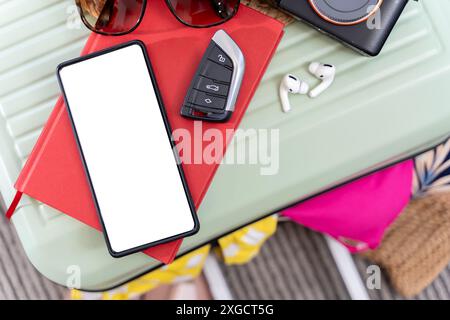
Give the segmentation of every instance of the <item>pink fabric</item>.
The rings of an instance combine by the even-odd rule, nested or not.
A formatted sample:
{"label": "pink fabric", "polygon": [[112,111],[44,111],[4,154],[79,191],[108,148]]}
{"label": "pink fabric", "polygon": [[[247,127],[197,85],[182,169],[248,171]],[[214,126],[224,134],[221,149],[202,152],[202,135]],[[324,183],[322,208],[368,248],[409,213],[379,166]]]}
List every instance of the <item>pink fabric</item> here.
{"label": "pink fabric", "polygon": [[292,207],[283,211],[282,214],[303,225],[320,232],[326,233],[335,238],[348,247],[350,251],[355,252],[370,248],[374,248],[378,246],[386,229],[401,212],[410,200],[412,187],[413,161],[409,160],[357,180]]}

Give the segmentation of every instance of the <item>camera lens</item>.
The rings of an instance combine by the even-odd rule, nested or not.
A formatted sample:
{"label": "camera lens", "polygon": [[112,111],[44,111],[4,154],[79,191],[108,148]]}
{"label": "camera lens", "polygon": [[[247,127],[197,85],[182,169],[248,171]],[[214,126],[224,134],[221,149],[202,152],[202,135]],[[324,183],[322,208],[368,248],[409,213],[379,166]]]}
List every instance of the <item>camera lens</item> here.
{"label": "camera lens", "polygon": [[382,4],[383,0],[309,0],[310,4],[320,17],[332,23],[340,25],[352,25],[360,23],[367,20],[370,16],[376,12]]}

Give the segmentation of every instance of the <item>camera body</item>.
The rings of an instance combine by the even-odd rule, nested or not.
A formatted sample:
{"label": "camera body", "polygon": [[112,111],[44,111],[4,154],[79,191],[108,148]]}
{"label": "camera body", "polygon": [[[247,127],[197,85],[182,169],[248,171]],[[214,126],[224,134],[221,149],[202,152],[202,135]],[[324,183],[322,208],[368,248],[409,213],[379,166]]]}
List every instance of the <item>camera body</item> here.
{"label": "camera body", "polygon": [[276,0],[278,6],[283,10],[302,21],[338,40],[344,44],[365,55],[371,56],[375,56],[379,54],[394,26],[407,3],[409,0],[294,0]]}

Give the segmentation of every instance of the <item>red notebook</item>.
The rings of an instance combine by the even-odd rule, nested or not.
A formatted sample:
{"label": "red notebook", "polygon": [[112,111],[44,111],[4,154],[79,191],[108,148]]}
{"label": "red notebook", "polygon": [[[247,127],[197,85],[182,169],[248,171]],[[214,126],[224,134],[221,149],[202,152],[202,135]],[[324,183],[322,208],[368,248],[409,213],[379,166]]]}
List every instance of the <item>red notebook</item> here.
{"label": "red notebook", "polygon": [[[172,129],[184,128],[194,133],[194,121],[180,117],[179,113],[183,100],[195,71],[214,33],[219,29],[224,29],[239,45],[246,59],[246,70],[234,113],[229,121],[221,124],[203,122],[203,129],[218,128],[224,133],[226,129],[232,129],[237,127],[283,34],[283,24],[241,4],[237,16],[219,27],[198,29],[184,26],[172,15],[164,1],[154,0],[149,2],[145,17],[140,26],[131,34],[117,37],[92,34],[88,40],[82,54],[86,54],[124,42],[136,39],[143,41],[146,45]],[[88,225],[102,231],[75,141],[67,112],[61,97],[57,103],[15,185],[18,192],[8,212],[12,214],[22,193],[26,194]],[[183,164],[186,177],[195,205],[198,209],[219,164],[206,164]],[[183,240],[177,240],[143,251],[148,255],[165,263],[170,263],[174,258]],[[203,147],[208,143],[200,142]]]}

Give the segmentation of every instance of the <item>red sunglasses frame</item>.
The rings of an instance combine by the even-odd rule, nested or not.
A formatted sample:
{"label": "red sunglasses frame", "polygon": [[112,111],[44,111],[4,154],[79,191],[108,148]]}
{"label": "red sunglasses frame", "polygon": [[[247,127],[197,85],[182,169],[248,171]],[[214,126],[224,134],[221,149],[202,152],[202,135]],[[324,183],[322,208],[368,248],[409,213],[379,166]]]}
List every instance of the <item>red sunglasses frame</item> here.
{"label": "red sunglasses frame", "polygon": [[[101,31],[96,29],[92,26],[90,24],[87,20],[84,14],[80,4],[79,0],[75,0],[82,21],[87,28],[93,32],[103,35],[114,36],[119,36],[127,34],[133,32],[141,23],[146,11],[147,5],[147,0],[143,0],[143,7],[140,14],[139,18],[134,26],[129,30],[122,32],[110,32],[112,33]],[[179,22],[189,27],[198,28],[203,28],[216,26],[224,23],[228,21],[235,16],[238,11],[240,3],[240,0],[237,0],[234,10],[233,14],[226,18],[216,23],[205,25],[193,25],[188,23],[184,21],[177,15],[176,11],[173,7],[169,0],[165,0],[165,1],[171,12]]]}

